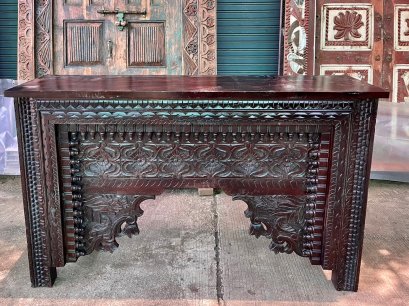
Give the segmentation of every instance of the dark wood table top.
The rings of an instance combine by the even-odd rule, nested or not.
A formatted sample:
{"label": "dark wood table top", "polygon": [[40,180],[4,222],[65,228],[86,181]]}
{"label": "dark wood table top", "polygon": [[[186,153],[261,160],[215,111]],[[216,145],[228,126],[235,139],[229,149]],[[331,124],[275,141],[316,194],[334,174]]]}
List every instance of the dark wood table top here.
{"label": "dark wood table top", "polygon": [[187,99],[224,99],[247,100],[286,99],[301,99],[305,100],[322,99],[340,100],[345,99],[387,98],[389,93],[380,88],[352,78],[347,76],[299,76],[295,77],[283,76],[47,76],[20,85],[5,91],[5,96],[12,97],[24,97],[62,99]]}

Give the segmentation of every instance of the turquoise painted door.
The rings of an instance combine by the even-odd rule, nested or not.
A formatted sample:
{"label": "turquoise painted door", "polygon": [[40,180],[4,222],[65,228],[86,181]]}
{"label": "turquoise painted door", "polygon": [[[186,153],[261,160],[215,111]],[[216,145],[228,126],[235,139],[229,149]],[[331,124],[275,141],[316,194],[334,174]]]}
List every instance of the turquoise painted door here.
{"label": "turquoise painted door", "polygon": [[17,79],[17,0],[1,0],[0,3],[0,79],[4,78]]}
{"label": "turquoise painted door", "polygon": [[218,0],[217,14],[218,30],[218,74],[223,75],[255,75],[278,74],[280,30],[280,0]]}

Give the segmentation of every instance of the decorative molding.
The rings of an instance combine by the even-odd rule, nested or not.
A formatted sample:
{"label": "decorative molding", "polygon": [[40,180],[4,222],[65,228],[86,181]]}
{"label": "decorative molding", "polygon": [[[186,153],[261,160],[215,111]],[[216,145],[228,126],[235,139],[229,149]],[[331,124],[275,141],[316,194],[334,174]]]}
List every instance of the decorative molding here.
{"label": "decorative molding", "polygon": [[34,7],[35,19],[35,44],[34,49],[35,65],[35,69],[36,77],[43,77],[41,76],[52,74],[53,72],[52,60],[53,56],[53,49],[52,26],[53,21],[52,0],[34,0],[35,9]]}
{"label": "decorative molding", "polygon": [[373,46],[374,13],[372,4],[364,5],[366,4],[325,4],[322,6],[321,33],[321,50],[344,51],[365,51],[372,50]]}
{"label": "decorative molding", "polygon": [[357,104],[352,117],[352,130],[350,135],[349,144],[348,155],[350,159],[347,164],[345,185],[344,192],[347,196],[342,204],[342,209],[340,213],[339,243],[336,252],[337,260],[335,260],[333,275],[333,280],[337,290],[356,291],[358,286],[359,268],[362,252],[362,246],[364,225],[363,218],[366,209],[367,197],[368,180],[370,168],[370,152],[372,148],[377,104],[373,100],[368,100]]}
{"label": "decorative molding", "polygon": [[283,70],[283,75],[312,74],[313,72],[313,64],[313,52],[310,47],[311,45],[310,35],[311,30],[310,28],[314,21],[310,22],[311,11],[314,1],[308,0],[304,0],[300,1],[296,0],[285,0],[284,25],[285,25],[284,34],[284,55],[283,61],[284,65]]}
{"label": "decorative molding", "polygon": [[365,81],[373,85],[373,67],[370,65],[340,65],[334,64],[332,65],[320,65],[320,75],[347,75],[352,77],[356,79]]}
{"label": "decorative molding", "polygon": [[183,53],[183,70],[185,75],[215,75],[217,72],[217,56],[216,25],[217,17],[216,19],[217,1],[215,0],[184,0],[183,19],[183,44],[184,48]]}
{"label": "decorative molding", "polygon": [[18,80],[30,80],[35,78],[34,44],[34,27],[35,23],[33,19],[34,7],[33,9],[34,2],[31,0],[19,0],[18,5],[18,76]]}
{"label": "decorative molding", "polygon": [[30,228],[27,232],[27,237],[29,252],[29,258],[31,274],[31,283],[36,287],[52,286],[56,276],[56,269],[51,267],[51,262],[47,229],[48,221],[46,213],[44,186],[42,171],[42,152],[40,142],[40,129],[38,119],[38,115],[35,106],[24,99],[20,99],[17,110],[18,116],[21,120],[18,126],[20,138],[19,145],[24,155],[21,159],[22,170],[22,174],[27,180],[23,186],[26,190],[24,197],[25,215],[29,216]]}
{"label": "decorative molding", "polygon": [[211,181],[226,177],[239,179],[258,178],[266,178],[286,180],[301,179],[306,176],[308,150],[309,149],[305,133],[278,133],[267,127],[256,127],[263,132],[236,132],[236,127],[228,125],[227,130],[235,130],[231,132],[191,132],[185,131],[173,132],[164,128],[149,132],[103,132],[99,128],[99,132],[94,132],[98,127],[90,127],[90,132],[84,133],[79,146],[79,157],[84,178],[108,178],[168,179],[205,178]]}
{"label": "decorative molding", "polygon": [[400,51],[409,51],[409,4],[401,5],[395,4],[394,25],[394,46],[395,50]]}

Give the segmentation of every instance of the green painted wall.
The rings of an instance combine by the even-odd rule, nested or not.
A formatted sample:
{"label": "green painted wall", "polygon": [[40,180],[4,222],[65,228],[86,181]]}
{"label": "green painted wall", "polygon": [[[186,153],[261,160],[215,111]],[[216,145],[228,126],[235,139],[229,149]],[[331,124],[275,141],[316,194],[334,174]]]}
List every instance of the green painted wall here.
{"label": "green painted wall", "polygon": [[0,0],[0,78],[6,78],[17,79],[17,10],[17,0]]}
{"label": "green painted wall", "polygon": [[218,74],[223,75],[229,75],[233,74],[242,75],[254,75],[277,74],[278,70],[280,18],[280,0],[218,0],[217,4],[218,48]]}

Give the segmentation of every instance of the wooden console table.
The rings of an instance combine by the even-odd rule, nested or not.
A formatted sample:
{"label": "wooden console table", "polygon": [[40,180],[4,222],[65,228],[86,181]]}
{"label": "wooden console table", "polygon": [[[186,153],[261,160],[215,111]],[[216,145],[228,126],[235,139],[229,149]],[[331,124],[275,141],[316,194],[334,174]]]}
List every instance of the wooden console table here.
{"label": "wooden console table", "polygon": [[332,278],[337,290],[357,290],[362,246],[371,156],[378,98],[386,98],[389,94],[381,89],[347,77],[196,77],[161,76],[51,76],[29,82],[6,91],[6,96],[14,97],[18,122],[20,153],[31,279],[33,286],[52,286],[56,276],[56,269],[96,250],[113,251],[118,245],[115,238],[122,233],[131,236],[140,232],[136,221],[142,216],[141,201],[153,198],[168,188],[213,187],[247,203],[246,217],[250,219],[250,235],[267,237],[270,241],[269,249],[277,253],[294,253],[309,258],[311,263],[333,271]]}

